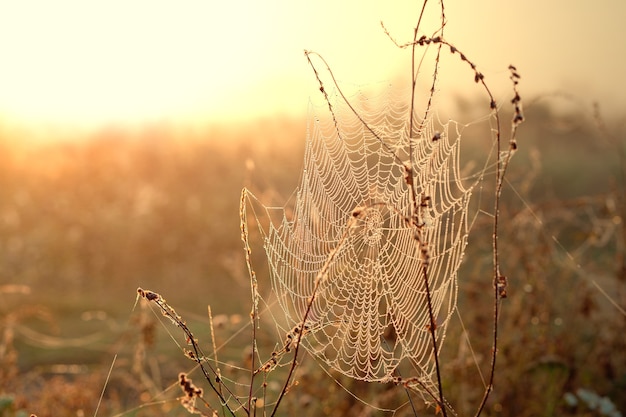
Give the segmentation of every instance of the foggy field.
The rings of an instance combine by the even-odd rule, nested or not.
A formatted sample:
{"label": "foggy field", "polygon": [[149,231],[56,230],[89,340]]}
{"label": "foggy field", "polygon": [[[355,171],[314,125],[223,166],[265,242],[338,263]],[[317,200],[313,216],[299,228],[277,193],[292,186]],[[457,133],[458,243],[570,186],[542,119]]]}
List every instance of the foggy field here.
{"label": "foggy field", "polygon": [[[79,409],[92,416],[114,354],[117,359],[98,415],[186,415],[177,402],[176,374],[195,368],[175,344],[185,344],[181,331],[164,320],[164,326],[145,304],[135,302],[138,286],[161,293],[193,330],[205,352],[212,352],[207,305],[211,308],[220,361],[245,367],[250,344],[250,290],[240,235],[239,202],[243,186],[277,205],[285,203],[299,182],[306,123],[302,120],[266,120],[247,126],[214,128],[183,141],[180,133],[157,128],[133,134],[111,129],[90,141],[46,144],[33,147],[14,146],[20,138],[0,137],[0,394],[12,399],[0,415],[17,416],[20,409],[39,415],[74,415]],[[590,113],[552,111],[548,105],[529,106],[503,196],[502,262],[509,279],[508,297],[503,303],[496,388],[485,415],[611,415],[591,410],[579,398],[576,406],[567,402],[580,388],[610,398],[619,410],[626,410],[625,319],[595,287],[599,286],[623,307],[626,294],[624,231],[623,139],[613,142],[595,125]],[[490,281],[480,260],[489,256],[488,229],[476,229],[470,237],[471,244],[459,273],[459,306],[476,352],[488,351],[489,311],[485,306]],[[305,358],[300,383],[287,398],[286,413],[342,415],[363,406],[331,380],[311,358]],[[444,381],[459,410],[465,415],[478,394],[480,382],[468,376],[465,361],[483,363],[484,357],[471,358],[460,336],[460,329],[452,326],[446,343],[458,346],[442,357],[451,379]],[[385,391],[335,375],[353,393],[372,401]],[[262,244],[257,238],[252,257],[260,283],[268,284]],[[270,324],[258,332],[259,343],[276,344]],[[609,132],[621,139],[624,131],[609,122]],[[203,377],[196,371],[191,377],[200,385]],[[46,414],[52,401],[58,414]],[[320,398],[316,404],[305,399]]]}

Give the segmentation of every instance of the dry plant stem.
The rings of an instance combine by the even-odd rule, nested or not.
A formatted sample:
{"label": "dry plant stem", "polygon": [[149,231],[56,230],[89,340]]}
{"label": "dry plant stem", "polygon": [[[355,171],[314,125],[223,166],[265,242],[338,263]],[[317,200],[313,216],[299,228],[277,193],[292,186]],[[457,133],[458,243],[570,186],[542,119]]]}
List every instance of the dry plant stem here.
{"label": "dry plant stem", "polygon": [[[335,129],[337,133],[339,138],[342,139],[337,119],[332,105],[327,92],[325,89],[323,84],[317,71],[310,58],[310,54],[315,53],[325,64],[330,73],[330,70],[328,65],[325,61],[319,54],[306,50],[304,52],[307,59],[309,63],[313,70],[317,80],[320,86],[319,90],[323,95],[326,101],[334,123]],[[331,71],[331,75],[334,82],[334,78]],[[336,80],[334,85],[337,85]],[[343,98],[343,95],[340,91],[340,93]]]}
{"label": "dry plant stem", "polygon": [[[422,62],[416,66],[416,48],[418,39],[417,37],[427,2],[429,2],[425,0],[422,7],[414,32],[414,36],[412,46],[412,56],[411,63],[412,81],[410,113],[410,123],[409,136],[411,140],[415,135],[414,127],[416,90],[418,77]],[[435,61],[435,67],[433,72],[430,92],[422,120],[427,120],[432,106],[432,101],[434,97],[435,90],[438,79],[438,74],[441,51],[441,44],[439,44]],[[444,2],[441,0],[441,21],[440,36],[444,37],[445,17],[445,13]],[[400,47],[396,41],[392,38],[390,34],[383,25],[386,34],[396,45]],[[410,160],[412,160],[413,145],[409,143]]]}
{"label": "dry plant stem", "polygon": [[[194,360],[199,366],[206,380],[208,381],[211,388],[218,397],[221,403],[233,417],[235,414],[228,404],[220,390],[214,385],[212,377],[206,369],[205,362],[215,377],[218,377],[216,370],[205,360],[205,357],[194,336],[180,316],[175,311],[158,293],[140,288],[137,291],[138,295],[150,302],[154,302],[161,310],[164,316],[168,318],[178,327],[182,329],[185,334],[188,343],[192,345],[193,352],[186,351],[188,357]],[[226,390],[237,402],[244,410],[248,415],[250,410],[246,408],[228,387],[224,385]],[[218,378],[218,384],[223,385]]]}
{"label": "dry plant stem", "polygon": [[[415,115],[414,111],[415,105],[415,95],[417,83],[417,71],[415,67],[416,61],[416,45],[418,32],[428,0],[424,0],[416,26],[414,29],[414,35],[412,51],[411,67],[412,89],[410,108],[410,113],[409,140],[413,137],[414,127],[414,121]],[[409,143],[409,158],[412,162],[413,156],[412,158],[413,147]],[[388,36],[390,34],[387,32]],[[431,95],[432,98],[432,92]]]}
{"label": "dry plant stem", "polygon": [[[499,320],[500,300],[506,297],[506,287],[501,287],[506,285],[506,279],[500,273],[498,240],[499,232],[500,206],[500,199],[506,171],[513,153],[517,149],[516,138],[517,129],[524,120],[521,107],[521,99],[517,87],[520,77],[515,67],[511,65],[509,69],[511,72],[511,80],[513,84],[514,97],[511,101],[514,107],[514,113],[511,128],[511,134],[509,144],[509,150],[504,158],[500,157],[501,149],[499,114],[496,110],[497,129],[496,133],[498,158],[497,164],[494,212],[493,234],[492,239],[494,275],[493,289],[494,293],[494,311],[493,330],[492,351],[489,380],[482,399],[475,416],[478,417],[482,412],[492,389],[494,380],[496,363],[498,340],[498,326]],[[488,89],[487,90],[493,104],[495,100]]]}
{"label": "dry plant stem", "polygon": [[[501,128],[500,117],[494,97],[484,80],[483,74],[478,71],[475,64],[471,61],[453,45],[439,36],[432,38],[423,36],[415,42],[412,42],[410,45],[426,46],[432,43],[437,44],[443,44],[449,47],[452,54],[459,54],[461,60],[468,63],[474,72],[474,81],[481,84],[489,97],[490,101],[490,108],[495,111],[494,115],[496,127],[495,135],[496,135],[497,168],[496,173],[496,184],[494,208],[494,218],[492,242],[493,262],[493,282],[494,300],[493,309],[494,313],[493,318],[493,330],[491,358],[488,384],[485,390],[482,400],[477,409],[476,416],[480,415],[493,388],[493,384],[495,373],[497,351],[499,312],[500,299],[499,292],[500,290],[499,283],[501,275],[499,269],[498,235],[499,225],[500,198],[503,182],[504,174],[512,153],[510,151],[504,159],[501,158]],[[512,138],[510,146],[512,151],[515,147],[515,143]],[[402,47],[409,46],[409,44],[400,46]],[[518,93],[515,98],[519,98]],[[516,114],[515,119],[519,116]]]}
{"label": "dry plant stem", "polygon": [[428,263],[429,251],[426,242],[423,241],[422,234],[422,229],[423,225],[421,219],[423,217],[420,209],[424,207],[423,201],[418,205],[417,201],[416,188],[414,184],[414,170],[409,166],[405,179],[410,190],[413,204],[413,213],[409,222],[412,227],[415,228],[415,236],[423,263],[422,270],[424,278],[424,285],[427,301],[427,305],[429,317],[429,332],[431,336],[436,371],[438,392],[437,396],[428,389],[426,389],[437,403],[442,412],[444,417],[447,417],[446,404],[444,399],[439,360],[439,350],[436,335],[436,324],[432,304],[432,297],[428,280]]}
{"label": "dry plant stem", "polygon": [[415,236],[422,259],[422,271],[424,278],[424,285],[427,301],[427,305],[429,317],[429,332],[431,336],[436,372],[438,392],[438,396],[436,396],[427,389],[429,393],[437,403],[444,417],[447,417],[446,404],[444,399],[439,360],[439,350],[436,335],[436,324],[432,304],[432,297],[428,280],[428,264],[429,252],[427,243],[423,241],[422,234],[422,229],[423,225],[421,219],[423,218],[421,210],[425,206],[424,202],[417,203],[416,188],[414,184],[414,171],[410,166],[405,178],[410,191],[413,204],[413,213],[410,219],[410,224],[415,230]]}
{"label": "dry plant stem", "polygon": [[353,114],[357,117],[359,121],[381,144],[391,155],[393,155],[400,164],[404,164],[388,145],[365,121],[352,105],[344,94],[337,81],[329,65],[321,55],[313,51],[305,50],[305,55],[309,63],[313,70],[320,87],[320,91],[322,92],[327,103],[333,119],[338,136],[341,140],[342,138],[338,124],[332,105],[317,70],[311,60],[309,55],[314,55],[318,57],[326,67],[326,69],[330,76],[336,89],[345,104],[349,107]]}
{"label": "dry plant stem", "polygon": [[[515,136],[518,125],[523,121],[520,102],[521,100],[517,90],[517,85],[519,77],[514,67],[510,67],[512,74],[511,78],[513,82],[515,95],[512,101],[515,111],[512,126],[511,138],[508,152],[505,158],[501,158],[501,129],[500,117],[494,97],[484,79],[484,75],[477,70],[476,65],[454,46],[441,36],[431,37],[423,36],[407,44],[401,45],[394,41],[398,47],[403,48],[411,46],[414,51],[416,46],[426,46],[433,44],[445,45],[449,47],[451,54],[459,54],[462,61],[467,63],[474,72],[474,81],[481,84],[490,99],[490,107],[495,113],[497,158],[496,183],[494,209],[494,218],[492,242],[493,262],[493,282],[494,300],[493,309],[494,313],[493,320],[493,336],[489,380],[481,402],[475,415],[480,415],[492,390],[495,373],[497,350],[500,297],[501,287],[501,276],[499,268],[499,255],[498,240],[500,201],[504,175],[512,154],[512,151],[516,149]],[[435,354],[436,366],[437,364],[437,355]]]}
{"label": "dry plant stem", "polygon": [[[409,152],[410,170],[407,174],[407,184],[410,188],[413,205],[413,217],[417,223],[413,226],[416,227],[416,236],[424,258],[422,270],[424,277],[424,284],[426,295],[430,326],[429,331],[431,336],[436,372],[438,391],[438,397],[437,401],[443,417],[447,417],[446,404],[445,406],[444,397],[439,360],[439,351],[436,334],[436,324],[432,304],[432,297],[428,280],[428,249],[422,239],[421,226],[421,220],[422,216],[418,206],[416,185],[414,184],[415,172],[413,168],[413,163],[414,147],[413,142],[415,110],[415,101],[418,73],[416,66],[416,44],[419,29],[428,0],[424,0],[418,20],[414,30],[414,36],[412,50],[411,66],[412,76],[412,89],[410,109]],[[435,66],[432,84],[423,120],[427,120],[428,114],[430,110],[437,80],[439,58],[440,60],[441,45],[439,45],[435,62]],[[442,14],[442,30],[445,22],[443,1],[441,2]]]}
{"label": "dry plant stem", "polygon": [[257,290],[256,274],[253,269],[251,263],[251,249],[248,243],[248,238],[249,236],[246,221],[246,202],[247,190],[243,189],[240,201],[240,218],[241,238],[244,244],[245,257],[251,284],[252,309],[250,315],[252,327],[252,345],[253,349],[252,353],[250,369],[250,385],[248,395],[248,403],[247,401],[248,410],[251,410],[254,381],[256,373],[255,370],[255,361],[257,350],[256,337],[257,321],[258,317],[257,304],[258,297]]}
{"label": "dry plant stem", "polygon": [[431,336],[433,348],[433,354],[435,362],[437,380],[439,395],[437,401],[443,416],[446,417],[447,415],[446,407],[444,399],[439,360],[438,347],[436,335],[436,325],[433,311],[431,294],[428,281],[427,264],[423,265],[424,283],[426,293],[430,325],[429,329]]}
{"label": "dry plant stem", "polygon": [[294,350],[294,356],[292,360],[290,369],[283,387],[272,412],[270,417],[274,417],[277,411],[281,401],[288,389],[297,364],[297,359],[302,339],[304,335],[306,321],[310,312],[318,290],[322,282],[326,279],[328,270],[333,263],[339,250],[342,246],[349,233],[354,221],[355,217],[351,217],[347,223],[347,227],[336,247],[329,255],[324,264],[318,273],[315,280],[312,294],[307,304],[307,307],[300,323],[297,328],[299,329],[297,340]]}
{"label": "dry plant stem", "polygon": [[95,409],[93,417],[97,417],[98,412],[105,394],[106,388],[110,379],[112,371],[114,367],[117,358],[117,354],[115,354],[107,375],[105,382]]}
{"label": "dry plant stem", "polygon": [[[252,355],[251,360],[251,368],[250,366],[251,371],[250,384],[248,395],[248,410],[251,410],[252,403],[251,405],[252,398],[255,375],[256,375],[255,370],[255,358],[257,349],[256,342],[256,322],[255,324],[256,316],[256,310],[254,307],[251,313],[252,329],[252,343],[253,349],[251,355]],[[255,407],[255,415],[256,413],[256,405]]]}
{"label": "dry plant stem", "polygon": [[[221,381],[221,374],[219,369],[219,365],[218,356],[215,338],[215,334],[213,324],[213,319],[211,307],[209,304],[207,308],[208,310],[210,329],[211,339],[213,351],[214,360],[214,364],[217,376],[216,377],[217,381]],[[220,394],[222,394],[221,383],[218,383],[217,388]],[[222,414],[225,415],[224,407],[222,404]]]}

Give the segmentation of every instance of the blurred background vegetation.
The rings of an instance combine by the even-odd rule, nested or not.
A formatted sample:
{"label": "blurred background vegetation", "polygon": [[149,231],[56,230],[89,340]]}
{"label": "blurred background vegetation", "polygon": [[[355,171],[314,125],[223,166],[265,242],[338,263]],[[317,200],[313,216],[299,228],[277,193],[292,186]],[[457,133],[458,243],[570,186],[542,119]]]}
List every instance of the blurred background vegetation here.
{"label": "blurred background vegetation", "polygon": [[[249,342],[250,293],[240,237],[239,204],[241,187],[247,186],[267,203],[283,204],[298,185],[307,121],[296,119],[267,119],[239,126],[215,126],[204,131],[185,132],[158,125],[133,133],[111,127],[83,141],[60,141],[32,146],[20,145],[20,137],[0,133],[0,416],[31,412],[39,415],[92,415],[113,357],[118,355],[99,415],[185,415],[174,398],[180,393],[172,389],[178,372],[194,368],[152,313],[140,305],[134,308],[137,286],[160,292],[196,332],[202,344],[209,346],[207,305],[211,306],[218,345],[225,344],[221,359],[245,365]],[[519,131],[518,147],[504,192],[502,246],[503,270],[509,278],[509,297],[503,304],[496,388],[484,415],[613,415],[609,404],[626,411],[626,319],[599,291],[596,284],[622,307],[626,306],[624,120],[606,120],[604,126],[590,107],[553,105],[559,99],[549,98],[526,103],[526,122]],[[471,358],[458,328],[451,326],[446,346],[454,346],[444,364],[450,399],[462,415],[470,414],[483,390],[479,378],[467,374],[475,360],[484,368],[490,343],[489,229],[476,227],[459,278],[459,308],[478,357]],[[311,373],[299,375],[301,382],[285,407],[285,416],[295,409],[303,415],[378,415],[331,382],[310,360]],[[353,393],[391,408],[396,400],[381,395],[384,389],[341,380]],[[262,247],[253,248],[258,275],[264,276]],[[603,406],[592,408],[593,394]],[[473,103],[458,103],[469,112]],[[410,415],[410,410],[402,409],[397,415]],[[176,328],[171,333],[181,342]]]}

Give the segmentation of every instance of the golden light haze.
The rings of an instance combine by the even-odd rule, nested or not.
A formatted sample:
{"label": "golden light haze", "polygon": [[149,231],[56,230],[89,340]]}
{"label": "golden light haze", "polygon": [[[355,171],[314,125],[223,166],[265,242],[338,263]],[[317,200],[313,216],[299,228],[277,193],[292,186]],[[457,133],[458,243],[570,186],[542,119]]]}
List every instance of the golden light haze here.
{"label": "golden light haze", "polygon": [[[409,41],[421,6],[421,1],[324,0],[313,2],[280,0],[224,2],[191,0],[180,2],[157,0],[122,1],[44,0],[1,1],[0,9],[0,124],[93,128],[111,123],[132,124],[160,121],[178,124],[240,121],[272,115],[304,116],[309,97],[318,93],[318,86],[302,52],[309,48],[325,56],[340,82],[352,87],[402,79],[398,76],[408,76],[408,52],[396,49],[380,27],[381,20],[400,42]],[[626,105],[626,91],[621,85],[626,69],[626,37],[623,20],[626,15],[626,1],[583,2],[570,0],[509,2],[498,0],[446,0],[446,37],[468,55],[495,86],[497,97],[509,93],[507,66],[514,63],[522,75],[522,93],[527,96],[564,90],[590,101],[598,100],[619,114]],[[453,81],[464,86],[473,75],[460,65],[451,67]],[[437,30],[438,2],[431,1],[425,32]]]}

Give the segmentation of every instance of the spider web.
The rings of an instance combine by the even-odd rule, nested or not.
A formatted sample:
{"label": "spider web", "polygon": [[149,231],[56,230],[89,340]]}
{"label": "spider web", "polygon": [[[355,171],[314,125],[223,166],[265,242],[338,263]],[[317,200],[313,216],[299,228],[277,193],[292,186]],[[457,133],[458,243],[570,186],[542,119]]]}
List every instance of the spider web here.
{"label": "spider web", "polygon": [[[457,273],[468,238],[468,206],[473,186],[463,184],[460,168],[460,133],[453,122],[442,123],[433,116],[419,122],[419,133],[409,141],[408,104],[394,97],[389,88],[380,103],[372,103],[360,95],[351,100],[360,115],[364,115],[373,134],[342,100],[332,100],[333,118],[310,116],[304,155],[304,164],[293,207],[282,209],[278,220],[271,221],[267,227],[257,218],[264,242],[273,292],[285,320],[284,332],[306,319],[301,345],[328,366],[350,377],[365,381],[389,382],[398,377],[400,364],[408,362],[419,389],[432,395],[438,391],[434,378],[435,366],[427,296],[426,279],[431,298],[437,344],[440,350],[457,300]],[[413,165],[416,199],[406,181],[407,167]],[[244,189],[246,197],[256,200],[253,194]],[[241,220],[247,222],[245,209]],[[413,211],[414,200],[420,205]]]}

